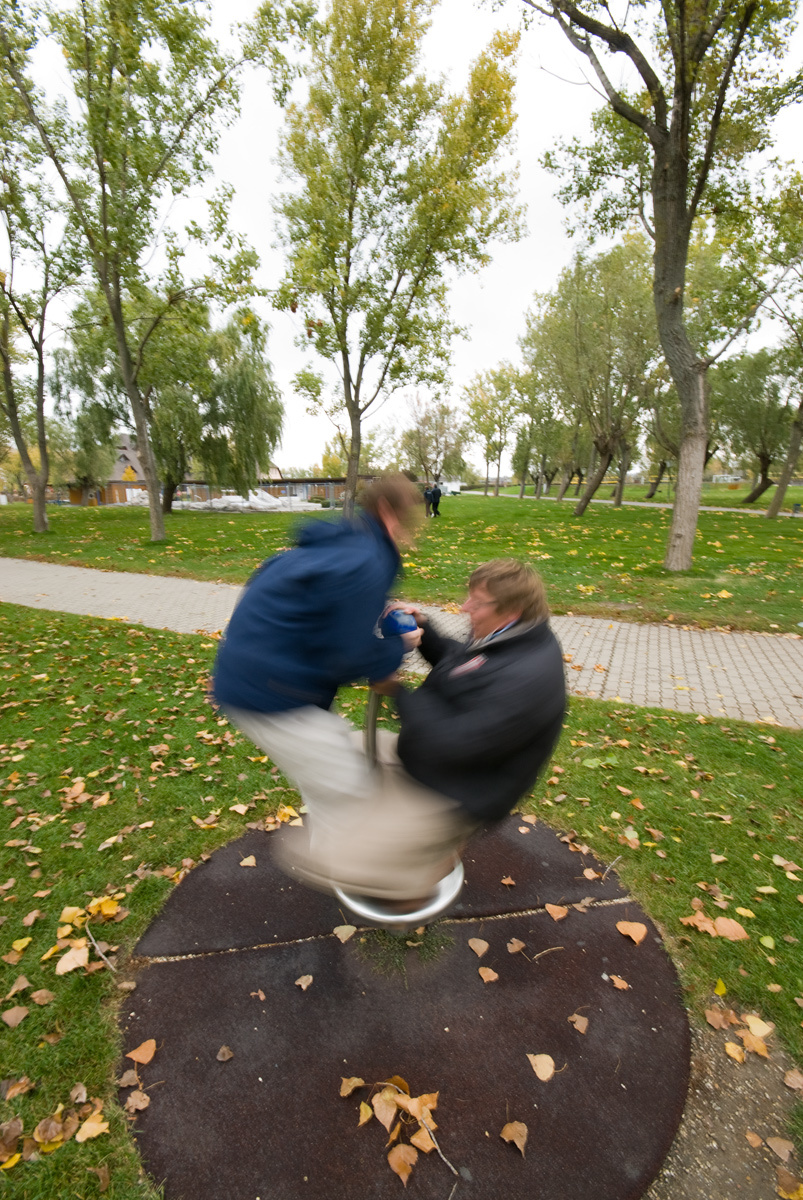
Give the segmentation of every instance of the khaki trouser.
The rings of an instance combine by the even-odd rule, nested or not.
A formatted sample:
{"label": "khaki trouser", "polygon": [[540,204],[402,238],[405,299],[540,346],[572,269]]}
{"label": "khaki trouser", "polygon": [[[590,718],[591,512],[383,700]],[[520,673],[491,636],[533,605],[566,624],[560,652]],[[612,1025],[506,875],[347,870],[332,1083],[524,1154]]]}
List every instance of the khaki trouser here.
{"label": "khaki trouser", "polygon": [[313,886],[331,891],[334,886],[395,901],[426,896],[453,865],[456,852],[477,825],[451,800],[418,784],[405,773],[395,753],[396,737],[382,730],[377,737],[378,766],[369,764],[360,745],[361,735],[335,713],[311,706],[270,714],[228,708],[227,715],[298,787],[307,810],[304,828],[285,829],[278,851],[280,865]]}

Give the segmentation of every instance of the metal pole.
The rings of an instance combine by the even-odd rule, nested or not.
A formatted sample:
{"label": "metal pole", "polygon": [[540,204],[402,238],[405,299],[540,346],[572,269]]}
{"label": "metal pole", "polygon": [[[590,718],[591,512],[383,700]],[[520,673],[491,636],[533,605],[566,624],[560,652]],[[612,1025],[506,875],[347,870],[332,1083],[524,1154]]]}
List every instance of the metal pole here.
{"label": "metal pole", "polygon": [[366,756],[371,766],[375,766],[377,761],[376,743],[377,737],[377,721],[381,704],[381,698],[378,693],[370,691],[366,712],[364,735],[364,747]]}

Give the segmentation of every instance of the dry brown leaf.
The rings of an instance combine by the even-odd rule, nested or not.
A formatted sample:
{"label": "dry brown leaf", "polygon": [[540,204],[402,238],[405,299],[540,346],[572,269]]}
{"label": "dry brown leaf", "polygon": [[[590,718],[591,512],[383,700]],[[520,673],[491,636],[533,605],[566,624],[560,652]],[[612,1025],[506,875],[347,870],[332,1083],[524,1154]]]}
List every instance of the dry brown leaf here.
{"label": "dry brown leaf", "polygon": [[30,987],[30,983],[25,975],[19,975],[15,981],[5,999],[8,1000],[18,993]]}
{"label": "dry brown leaf", "polygon": [[739,1063],[744,1063],[745,1059],[745,1052],[743,1048],[737,1044],[732,1042],[727,1042],[724,1047],[727,1055]]}
{"label": "dry brown leaf", "polygon": [[803,1090],[803,1073],[797,1068],[793,1068],[786,1072],[784,1076],[784,1084],[792,1090]]}
{"label": "dry brown leaf", "polygon": [[555,1073],[555,1066],[553,1058],[546,1054],[534,1054],[526,1053],[528,1058],[534,1071],[539,1079],[545,1082],[551,1080]]}
{"label": "dry brown leaf", "polygon": [[231,1060],[234,1056],[233,1051],[226,1045],[222,1045],[216,1055],[216,1059],[221,1062],[226,1062]]}
{"label": "dry brown leaf", "polygon": [[777,1187],[778,1195],[784,1200],[803,1200],[803,1184],[799,1178],[794,1175],[782,1166],[776,1167]]}
{"label": "dry brown leaf", "polygon": [[[13,1079],[3,1080],[0,1086],[0,1094],[5,1101],[9,1101],[32,1090],[36,1085],[29,1077],[24,1076],[17,1080]],[[4,1142],[4,1138],[0,1136],[0,1146]],[[0,1125],[0,1135],[2,1134],[2,1128]]]}
{"label": "dry brown leaf", "polygon": [[762,1039],[767,1037],[775,1030],[775,1025],[764,1021],[755,1014],[744,1014],[741,1021],[747,1026],[752,1034]]}
{"label": "dry brown leaf", "polygon": [[587,1017],[577,1013],[575,1013],[567,1018],[568,1022],[572,1024],[577,1031],[581,1034],[585,1034],[587,1030],[589,1021]]}
{"label": "dry brown leaf", "polygon": [[514,954],[524,950],[526,944],[518,938],[512,938],[507,944],[507,949],[509,953]]}
{"label": "dry brown leaf", "polygon": [[488,967],[479,967],[478,972],[484,983],[490,983],[498,980],[499,976],[495,971]]}
{"label": "dry brown leaf", "polygon": [[508,875],[502,878],[501,883],[506,886],[510,887],[515,886],[515,880]]}
{"label": "dry brown leaf", "polygon": [[637,945],[643,941],[648,932],[647,926],[642,923],[625,921],[619,921],[616,925],[617,930],[624,936],[629,937]]}
{"label": "dry brown leaf", "polygon": [[256,860],[254,855],[250,855],[243,858],[239,863],[240,867],[248,868],[251,867],[256,867]]}
{"label": "dry brown leaf", "polygon": [[774,1136],[766,1139],[766,1143],[783,1162],[788,1162],[790,1157],[794,1150],[794,1146],[792,1142],[786,1139]]}
{"label": "dry brown leaf", "polygon": [[150,1104],[150,1098],[144,1092],[139,1089],[135,1089],[129,1093],[124,1106],[125,1110],[129,1113],[146,1109]]}
{"label": "dry brown leaf", "polygon": [[31,994],[30,999],[39,1006],[43,1006],[49,1004],[55,999],[55,995],[47,989],[39,989]]}
{"label": "dry brown leaf", "polygon": [[630,986],[623,978],[614,974],[610,976],[610,978],[615,988],[619,990],[629,990]]}
{"label": "dry brown leaf", "polygon": [[80,1143],[100,1135],[108,1131],[108,1122],[103,1120],[103,1115],[100,1110],[91,1114],[83,1123],[75,1136],[75,1140]]}
{"label": "dry brown leaf", "polygon": [[686,925],[694,927],[702,932],[706,932],[713,936],[717,936],[717,931],[713,920],[699,909],[691,915],[680,918],[680,923]]}
{"label": "dry brown leaf", "polygon": [[87,1090],[85,1084],[81,1083],[76,1083],[71,1090],[69,1094],[70,1101],[74,1104],[84,1104],[87,1100]]}
{"label": "dry brown leaf", "polygon": [[410,1141],[417,1149],[425,1153],[430,1153],[435,1147],[435,1143],[426,1127],[420,1126],[418,1130],[411,1136]]}
{"label": "dry brown leaf", "polygon": [[88,1167],[87,1170],[95,1174],[98,1178],[98,1190],[101,1194],[107,1190],[110,1182],[110,1171],[107,1163],[97,1167]]}
{"label": "dry brown leaf", "polygon": [[418,1152],[413,1146],[405,1144],[393,1146],[388,1155],[388,1162],[391,1168],[399,1177],[406,1186],[413,1167],[417,1161]]}
{"label": "dry brown leaf", "polygon": [[84,945],[71,948],[60,958],[56,965],[55,972],[58,975],[62,975],[72,971],[80,967],[86,967],[88,962],[89,954],[88,946]]}
{"label": "dry brown leaf", "polygon": [[392,1124],[396,1117],[398,1109],[396,1099],[398,1094],[393,1087],[386,1087],[372,1097],[371,1103],[377,1118],[389,1133]]}
{"label": "dry brown leaf", "polygon": [[353,935],[356,931],[356,926],[348,924],[344,924],[334,928],[333,932],[338,939],[343,943],[347,942]]}
{"label": "dry brown leaf", "polygon": [[476,955],[481,958],[489,949],[489,943],[479,938],[469,938],[468,943],[469,947],[473,950]]}
{"label": "dry brown leaf", "polygon": [[365,1086],[364,1080],[359,1077],[341,1077],[340,1094],[341,1097],[346,1097],[352,1094],[357,1088]]}
{"label": "dry brown leaf", "polygon": [[359,1110],[360,1114],[358,1125],[359,1127],[367,1123],[373,1116],[373,1110],[365,1101],[361,1101]]}
{"label": "dry brown leaf", "polygon": [[386,1147],[393,1145],[397,1140],[401,1131],[401,1120],[398,1120],[391,1131],[388,1139],[386,1143]]}
{"label": "dry brown leaf", "polygon": [[146,1040],[137,1047],[125,1055],[137,1063],[145,1065],[152,1060],[156,1051],[156,1040],[151,1038]]}
{"label": "dry brown leaf", "polygon": [[16,1028],[27,1016],[29,1012],[29,1008],[22,1006],[15,1006],[2,1013],[2,1019],[9,1028]]}
{"label": "dry brown leaf", "polygon": [[525,1148],[528,1136],[528,1128],[526,1124],[518,1121],[507,1122],[501,1131],[500,1137],[507,1142],[515,1144],[524,1157],[525,1152]]}
{"label": "dry brown leaf", "polygon": [[408,1096],[410,1095],[410,1088],[408,1082],[398,1075],[392,1075],[384,1082],[387,1084],[392,1084],[399,1088],[401,1092]]}
{"label": "dry brown leaf", "polygon": [[745,929],[739,922],[732,918],[722,917],[717,917],[714,921],[714,925],[717,935],[732,941],[749,939],[749,935]]}
{"label": "dry brown leaf", "polygon": [[135,1087],[139,1085],[139,1079],[136,1071],[133,1067],[126,1070],[117,1082],[117,1087],[122,1088]]}
{"label": "dry brown leaf", "polygon": [[567,907],[563,906],[549,904],[547,903],[544,907],[553,920],[557,921],[561,920],[567,916],[569,911]]}
{"label": "dry brown leaf", "polygon": [[752,1131],[748,1130],[745,1134],[746,1139],[751,1146],[755,1149],[759,1148],[763,1144],[763,1140],[759,1135]]}
{"label": "dry brown leaf", "polygon": [[295,985],[300,987],[305,992],[313,981],[313,975],[303,975],[295,981]]}
{"label": "dry brown leaf", "polygon": [[51,1143],[61,1143],[63,1132],[63,1128],[61,1120],[56,1115],[46,1117],[40,1121],[34,1130],[33,1135],[34,1140],[41,1146],[50,1146]]}
{"label": "dry brown leaf", "polygon": [[597,871],[590,867],[588,867],[583,870],[583,875],[586,879],[590,880],[598,878],[601,878],[601,873]]}
{"label": "dry brown leaf", "polygon": [[755,1053],[765,1058],[769,1058],[769,1051],[763,1039],[757,1037],[748,1030],[741,1029],[737,1031],[737,1036],[743,1041],[745,1050]]}

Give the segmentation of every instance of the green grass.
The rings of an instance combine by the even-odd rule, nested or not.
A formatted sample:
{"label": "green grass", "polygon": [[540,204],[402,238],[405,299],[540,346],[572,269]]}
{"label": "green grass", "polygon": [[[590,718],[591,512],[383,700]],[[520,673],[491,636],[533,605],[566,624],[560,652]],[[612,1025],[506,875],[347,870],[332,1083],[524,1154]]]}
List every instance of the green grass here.
{"label": "green grass", "polygon": [[[19,1200],[94,1196],[96,1184],[86,1167],[110,1166],[114,1200],[154,1199],[158,1193],[142,1177],[125,1118],[114,1102],[120,1047],[115,1021],[130,951],[166,898],[185,859],[194,862],[242,832],[246,823],[297,797],[249,745],[210,709],[204,692],[215,641],[5,605],[0,607],[1,726],[0,767],[2,858],[0,902],[2,955],[20,938],[32,937],[17,963],[3,963],[0,986],[5,997],[23,972],[32,986],[2,1005],[25,1004],[32,1011],[14,1031],[1,1026],[3,1077],[34,1079],[36,1089],[0,1106],[0,1121],[20,1114],[27,1132],[67,1100],[75,1082],[103,1100],[111,1132],[81,1146],[72,1141],[36,1162],[19,1163],[1,1177],[4,1194]],[[755,1008],[779,1027],[775,1037],[803,1062],[803,1011],[794,1001],[803,995],[803,885],[771,862],[774,855],[803,864],[803,733],[719,722],[608,703],[574,700],[552,767],[524,806],[560,830],[570,828],[607,862],[621,856],[616,870],[661,928],[681,972],[690,1009],[699,1019],[720,977],[728,990],[724,1001],[740,1009]],[[54,974],[57,957],[41,960],[54,943],[62,908],[120,892],[130,915],[95,929],[113,947],[120,972]],[[750,935],[749,941],[729,942],[680,925],[696,898],[715,917],[713,886]],[[362,688],[342,693],[342,709],[359,725],[367,693]],[[39,988],[50,988],[56,999],[41,1009],[25,999]],[[219,812],[217,825],[201,828],[191,820]],[[230,811],[237,802],[256,805],[243,816]],[[68,791],[80,777],[85,790],[70,800]],[[37,908],[43,915],[27,927],[22,920]],[[98,846],[119,833],[122,840],[101,851]],[[740,906],[756,914],[748,918],[735,913]],[[60,1034],[55,1046],[43,1038]]]}
{"label": "green grass", "polygon": [[[675,623],[796,633],[803,616],[803,519],[769,523],[742,513],[701,514],[692,571],[672,574],[661,567],[671,513],[658,509],[590,507],[583,518],[574,518],[570,506],[462,496],[443,499],[441,520],[427,521],[414,552],[405,556],[406,571],[398,590],[407,598],[424,602],[462,601],[469,570],[491,557],[512,555],[531,561],[545,577],[553,610],[636,620],[671,620]],[[51,532],[45,535],[32,534],[30,508],[19,504],[0,509],[0,554],[111,569],[241,583],[265,557],[290,543],[296,518],[289,515],[180,512],[167,517],[167,542],[150,543],[146,511],[130,508],[86,509],[64,507],[50,510]]]}
{"label": "green grass", "polygon": [[[741,509],[746,512],[754,511],[760,513],[766,510],[774,494],[774,488],[769,489],[751,505],[745,507],[743,501],[751,490],[751,483],[745,482],[732,487],[725,484],[703,484],[701,505]],[[791,485],[787,490],[781,512],[791,513],[794,504],[803,504],[803,485]],[[626,484],[623,498],[630,502],[646,500],[649,485]],[[666,482],[662,482],[651,502],[669,504],[674,503],[674,486]],[[611,500],[613,485],[609,483],[599,487],[595,500]],[[576,504],[576,484],[569,489],[563,502]],[[518,484],[499,489],[504,494],[518,496],[519,490]],[[558,489],[554,481],[549,495],[555,497]],[[527,496],[533,495],[533,486],[528,483]]]}

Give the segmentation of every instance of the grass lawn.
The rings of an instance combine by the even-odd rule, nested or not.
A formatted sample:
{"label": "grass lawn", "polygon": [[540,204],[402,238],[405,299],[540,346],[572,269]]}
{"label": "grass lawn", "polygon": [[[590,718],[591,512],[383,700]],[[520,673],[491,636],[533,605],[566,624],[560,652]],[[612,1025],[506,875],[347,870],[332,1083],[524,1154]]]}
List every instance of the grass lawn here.
{"label": "grass lawn", "polygon": [[[751,484],[746,481],[732,487],[725,484],[703,484],[701,505],[742,509],[746,512],[753,511],[761,513],[767,508],[774,494],[774,488],[769,489],[751,505],[745,507],[742,502],[751,490]],[[794,504],[803,504],[803,485],[791,485],[787,490],[781,512],[792,512]],[[644,501],[650,485],[626,484],[623,498],[627,501]],[[651,501],[655,503],[673,504],[674,500],[674,487],[664,481]],[[607,484],[598,489],[595,500],[610,500],[613,486]],[[564,503],[577,503],[576,484],[569,489]],[[499,489],[506,494],[518,496],[519,489],[518,485]],[[558,492],[554,480],[550,494],[554,497]],[[528,483],[527,494],[532,496],[533,486]]]}
{"label": "grass lawn", "polygon": [[[661,567],[670,517],[668,510],[591,507],[580,520],[573,517],[569,506],[466,496],[443,499],[441,519],[427,521],[414,552],[405,556],[405,576],[399,590],[410,600],[440,602],[462,600],[469,569],[488,558],[512,555],[531,561],[545,577],[553,610],[638,620],[671,620],[677,623],[796,633],[803,616],[803,520],[763,521],[742,513],[701,514],[693,569],[686,573],[668,573]],[[51,533],[33,535],[30,506],[16,505],[0,509],[0,555],[36,558],[60,563],[241,583],[265,557],[290,543],[297,516],[182,512],[167,517],[167,541],[150,543],[147,512],[134,508],[51,508]]]}
{"label": "grass lawn", "polygon": [[[114,1080],[120,1068],[116,1016],[129,953],[183,871],[280,804],[298,800],[272,766],[210,709],[204,694],[215,641],[4,605],[0,607],[2,844],[0,891],[3,1012],[22,1006],[30,1011],[14,1029],[1,1025],[3,1077],[16,1080],[27,1076],[37,1086],[0,1105],[0,1122],[20,1116],[26,1136],[61,1104],[70,1109],[70,1091],[78,1082],[101,1101],[110,1131],[82,1144],[72,1140],[2,1173],[3,1194],[21,1200],[95,1195],[95,1182],[86,1169],[109,1167],[114,1200],[157,1196],[141,1175],[125,1116],[115,1103]],[[725,1003],[760,1013],[778,1026],[774,1037],[803,1062],[803,873],[794,864],[803,865],[803,734],[720,722],[608,703],[574,700],[553,765],[523,807],[561,830],[571,829],[607,862],[621,856],[617,871],[659,925],[681,971],[690,1011],[700,1019],[719,978],[726,988]],[[89,968],[55,974],[63,954],[81,950],[85,931],[64,908],[97,910],[104,898],[106,910],[91,917],[92,934],[120,969],[114,976],[89,946]],[[705,915],[734,917],[750,936],[735,943],[680,924],[702,902]],[[363,688],[342,692],[342,709],[359,724],[367,695]],[[44,990],[54,997],[41,1005],[30,998]]]}

